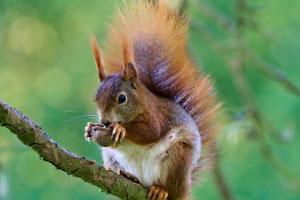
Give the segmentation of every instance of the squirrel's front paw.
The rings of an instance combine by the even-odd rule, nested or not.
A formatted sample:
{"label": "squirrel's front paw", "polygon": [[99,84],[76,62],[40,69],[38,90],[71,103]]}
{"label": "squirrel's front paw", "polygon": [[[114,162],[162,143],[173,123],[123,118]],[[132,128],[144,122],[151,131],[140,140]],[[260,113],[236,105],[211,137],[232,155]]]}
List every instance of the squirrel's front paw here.
{"label": "squirrel's front paw", "polygon": [[113,128],[112,134],[112,137],[110,138],[112,138],[114,142],[114,146],[118,143],[122,141],[125,138],[126,134],[126,130],[122,125],[118,123],[115,123],[110,126]]}
{"label": "squirrel's front paw", "polygon": [[101,129],[103,129],[103,125],[99,124],[95,124],[91,122],[89,122],[85,127],[85,133],[84,135],[86,140],[89,141],[96,141],[98,137],[101,132]]}

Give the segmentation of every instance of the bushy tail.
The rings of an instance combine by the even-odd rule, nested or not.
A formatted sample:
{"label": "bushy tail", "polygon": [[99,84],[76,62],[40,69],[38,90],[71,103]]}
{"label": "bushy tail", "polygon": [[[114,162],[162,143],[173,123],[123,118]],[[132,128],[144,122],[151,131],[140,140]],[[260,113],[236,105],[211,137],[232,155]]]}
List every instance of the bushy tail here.
{"label": "bushy tail", "polygon": [[206,149],[206,158],[211,156],[209,149],[215,142],[217,128],[217,116],[219,105],[216,100],[214,89],[209,77],[199,72],[196,66],[188,55],[187,44],[187,23],[185,19],[174,11],[170,9],[161,1],[155,4],[148,1],[137,0],[130,4],[119,10],[108,32],[107,51],[106,73],[122,72],[123,58],[122,51],[124,40],[129,41],[133,47],[135,63],[141,80],[153,93],[169,98],[178,103],[190,114],[198,126],[200,131],[204,150]]}

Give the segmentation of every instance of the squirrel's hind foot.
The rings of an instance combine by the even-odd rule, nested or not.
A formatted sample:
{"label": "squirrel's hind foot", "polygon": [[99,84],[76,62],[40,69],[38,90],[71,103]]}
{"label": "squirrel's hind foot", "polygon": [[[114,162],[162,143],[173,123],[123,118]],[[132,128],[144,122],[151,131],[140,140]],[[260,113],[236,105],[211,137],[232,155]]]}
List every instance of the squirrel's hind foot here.
{"label": "squirrel's hind foot", "polygon": [[168,194],[168,193],[165,189],[160,186],[155,185],[151,185],[153,186],[150,186],[148,196],[148,200],[167,200]]}

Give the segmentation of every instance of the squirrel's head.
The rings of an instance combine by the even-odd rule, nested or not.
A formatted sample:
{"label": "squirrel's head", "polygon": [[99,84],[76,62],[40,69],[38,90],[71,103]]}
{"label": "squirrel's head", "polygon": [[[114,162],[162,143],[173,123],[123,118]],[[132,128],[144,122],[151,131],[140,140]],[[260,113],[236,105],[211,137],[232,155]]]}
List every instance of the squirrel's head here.
{"label": "squirrel's head", "polygon": [[142,89],[142,86],[138,79],[138,74],[134,66],[133,60],[129,53],[128,49],[128,45],[124,45],[124,65],[122,73],[117,73],[106,76],[99,48],[95,40],[93,40],[93,51],[95,58],[97,66],[98,74],[101,83],[96,93],[95,101],[96,101],[98,109],[98,113],[100,121],[106,125],[109,125],[110,123],[119,122],[127,123],[134,119],[138,115],[143,111],[143,104],[141,96],[139,95]]}

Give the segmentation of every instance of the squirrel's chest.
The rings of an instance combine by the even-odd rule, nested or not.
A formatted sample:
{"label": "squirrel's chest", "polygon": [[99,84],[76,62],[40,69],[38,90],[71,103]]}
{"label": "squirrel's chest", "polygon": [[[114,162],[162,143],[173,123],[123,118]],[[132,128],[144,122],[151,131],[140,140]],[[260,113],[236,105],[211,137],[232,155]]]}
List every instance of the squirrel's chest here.
{"label": "squirrel's chest", "polygon": [[121,148],[123,150],[115,150],[114,154],[116,159],[119,163],[122,169],[131,174],[137,177],[142,184],[147,185],[151,185],[155,182],[158,182],[159,180],[161,169],[161,161],[165,154],[166,150],[162,148],[156,147],[148,148],[135,145],[134,146],[130,145],[131,146]]}
{"label": "squirrel's chest", "polygon": [[167,155],[167,151],[170,147],[176,140],[177,134],[176,132],[172,132],[166,136],[166,137],[155,144],[144,146],[134,144],[125,142],[117,148],[111,150],[114,155],[114,159],[117,160],[121,168],[122,169],[127,172],[138,178],[141,183],[146,186],[149,186],[155,183],[159,183],[161,175],[162,168],[161,170],[162,161]]}

